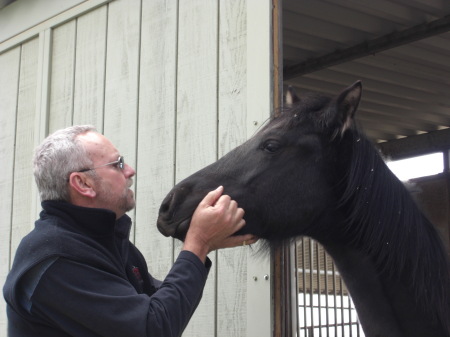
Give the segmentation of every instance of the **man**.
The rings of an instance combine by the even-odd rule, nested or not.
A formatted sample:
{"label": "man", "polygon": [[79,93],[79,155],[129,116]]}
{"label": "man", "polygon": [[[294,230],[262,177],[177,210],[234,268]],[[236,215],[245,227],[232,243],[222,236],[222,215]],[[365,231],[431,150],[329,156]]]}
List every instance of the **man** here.
{"label": "man", "polygon": [[194,213],[183,247],[171,270],[163,282],[155,280],[148,272],[146,262],[141,254],[128,239],[131,221],[125,213],[135,207],[134,193],[130,189],[135,171],[130,167],[110,141],[90,126],[73,126],[56,132],[45,139],[36,150],[34,161],[34,174],[42,202],[43,209],[33,231],[24,238],[18,247],[13,265],[3,290],[7,302],[8,330],[10,337],[49,336],[180,336],[199,303],[211,263],[206,255],[213,250],[240,245],[245,241],[250,244],[257,240],[251,235],[231,236],[245,225],[243,210],[227,196],[222,195],[223,187],[219,188],[205,196]]}

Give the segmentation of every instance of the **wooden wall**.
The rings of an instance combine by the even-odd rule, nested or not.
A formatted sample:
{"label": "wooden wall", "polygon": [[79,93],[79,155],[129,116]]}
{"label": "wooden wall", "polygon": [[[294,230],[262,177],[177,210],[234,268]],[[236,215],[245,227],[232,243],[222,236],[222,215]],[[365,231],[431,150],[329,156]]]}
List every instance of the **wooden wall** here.
{"label": "wooden wall", "polygon": [[[250,137],[270,114],[272,104],[271,57],[271,0],[208,1],[142,0],[88,0],[0,44],[0,154],[4,164],[0,182],[0,280],[3,284],[14,257],[15,250],[22,237],[31,230],[40,208],[32,173],[31,159],[34,149],[46,135],[60,128],[75,124],[93,124],[113,142],[137,172],[134,185],[137,207],[130,214],[134,222],[132,238],[146,257],[152,274],[163,279],[180,249],[180,244],[162,236],[155,227],[157,213],[161,200],[175,183],[218,158]],[[256,257],[246,246],[211,254],[214,265],[206,287],[203,300],[184,335],[189,336],[271,336],[271,278],[265,280],[263,275],[271,275],[269,258]],[[5,305],[0,307],[0,336],[6,335]],[[14,12],[19,23],[23,13]]]}

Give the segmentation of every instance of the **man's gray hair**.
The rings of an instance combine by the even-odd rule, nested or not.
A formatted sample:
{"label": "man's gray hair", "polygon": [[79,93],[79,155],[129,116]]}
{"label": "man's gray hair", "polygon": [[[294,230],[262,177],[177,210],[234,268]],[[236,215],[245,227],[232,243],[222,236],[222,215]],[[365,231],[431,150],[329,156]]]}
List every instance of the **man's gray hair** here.
{"label": "man's gray hair", "polygon": [[59,130],[48,136],[36,149],[33,161],[34,169],[34,176],[39,192],[41,201],[48,200],[61,200],[70,201],[68,181],[71,172],[76,172],[90,167],[94,164],[89,157],[85,148],[82,143],[78,140],[78,136],[90,132],[97,132],[94,126],[90,125],[76,125]]}

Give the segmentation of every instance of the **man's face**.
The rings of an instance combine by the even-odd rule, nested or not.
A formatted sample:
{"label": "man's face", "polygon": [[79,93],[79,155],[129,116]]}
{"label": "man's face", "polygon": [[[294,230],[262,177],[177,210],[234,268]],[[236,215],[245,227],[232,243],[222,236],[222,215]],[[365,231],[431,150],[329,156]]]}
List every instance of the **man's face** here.
{"label": "man's face", "polygon": [[[94,180],[94,188],[96,195],[94,199],[95,207],[108,209],[116,213],[116,217],[118,218],[135,207],[134,193],[130,188],[133,182],[132,178],[135,174],[134,169],[125,163],[124,169],[120,169],[117,165],[110,165],[99,167],[95,169],[96,177]],[[89,156],[93,162],[93,167],[100,166],[117,160],[120,155],[120,153],[108,139],[99,133],[89,132],[78,137],[83,141]]]}

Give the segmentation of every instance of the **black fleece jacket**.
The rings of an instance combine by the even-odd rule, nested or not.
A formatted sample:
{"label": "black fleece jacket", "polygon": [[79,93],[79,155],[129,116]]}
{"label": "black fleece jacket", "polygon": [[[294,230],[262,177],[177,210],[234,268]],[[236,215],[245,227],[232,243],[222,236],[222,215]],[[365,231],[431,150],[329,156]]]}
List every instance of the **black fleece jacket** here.
{"label": "black fleece jacket", "polygon": [[130,218],[125,215],[116,221],[114,213],[107,210],[80,207],[64,202],[46,201],[42,203],[43,210],[33,229],[22,241],[17,249],[14,262],[3,289],[7,304],[8,326],[8,337],[44,336],[48,337],[71,336],[118,336],[180,336],[200,301],[211,263],[208,259],[206,266],[192,252],[182,251],[163,282],[155,280],[148,272],[145,258],[129,240]]}

